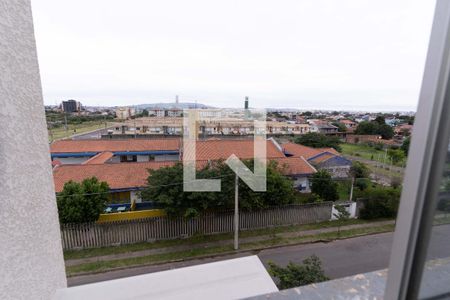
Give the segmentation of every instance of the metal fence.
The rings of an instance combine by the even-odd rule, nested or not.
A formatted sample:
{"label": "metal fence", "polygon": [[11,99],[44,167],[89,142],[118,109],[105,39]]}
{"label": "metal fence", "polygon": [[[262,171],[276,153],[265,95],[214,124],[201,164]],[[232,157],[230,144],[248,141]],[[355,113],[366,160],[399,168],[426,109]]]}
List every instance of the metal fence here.
{"label": "metal fence", "polygon": [[[199,234],[204,235],[222,233],[228,233],[233,231],[233,211],[204,214],[197,218],[193,219],[158,217],[136,220],[101,223],[65,224],[61,226],[62,245],[64,250],[101,247],[169,239],[184,238]],[[240,212],[240,230],[247,230],[287,225],[315,223],[330,220],[332,207],[332,202],[319,203],[300,205],[292,205],[248,212]]]}

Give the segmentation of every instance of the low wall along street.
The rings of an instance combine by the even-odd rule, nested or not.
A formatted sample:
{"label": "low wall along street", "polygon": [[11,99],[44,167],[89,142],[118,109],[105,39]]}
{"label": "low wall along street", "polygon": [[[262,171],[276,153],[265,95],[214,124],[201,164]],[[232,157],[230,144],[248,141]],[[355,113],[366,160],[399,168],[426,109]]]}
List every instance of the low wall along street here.
{"label": "low wall along street", "polygon": [[[62,244],[65,250],[91,248],[128,244],[168,239],[184,238],[199,234],[209,235],[207,234],[228,233],[233,231],[233,211],[217,213],[208,213],[194,219],[170,218],[164,216],[134,220],[99,223],[69,224],[62,224],[61,229]],[[248,230],[287,225],[305,224],[326,221],[330,220],[332,208],[332,201],[312,204],[292,205],[248,212],[240,212],[239,230]]]}

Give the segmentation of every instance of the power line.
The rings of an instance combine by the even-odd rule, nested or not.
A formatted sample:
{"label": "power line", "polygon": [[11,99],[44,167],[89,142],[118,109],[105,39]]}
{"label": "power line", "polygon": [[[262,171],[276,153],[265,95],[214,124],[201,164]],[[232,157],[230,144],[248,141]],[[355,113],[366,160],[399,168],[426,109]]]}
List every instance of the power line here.
{"label": "power line", "polygon": [[[182,185],[185,183],[190,182],[195,182],[196,180],[207,179],[219,179],[228,177],[235,176],[234,172],[233,174],[224,175],[215,177],[205,178],[198,178],[195,180],[190,181],[166,184],[162,185],[150,186],[151,185],[143,187],[145,188],[158,188],[171,186]],[[106,191],[108,192],[89,193],[75,194],[65,195],[61,195],[60,193],[56,195],[56,198],[61,197],[85,196],[97,195],[108,194],[117,193],[114,191]],[[350,178],[333,178],[332,181],[347,181],[352,179],[352,177],[348,177]],[[318,178],[316,179],[310,179],[310,181],[315,181],[326,180],[330,180],[326,178]],[[362,178],[354,178],[355,180],[364,179],[369,179],[370,181],[370,178],[360,177]],[[259,175],[254,175],[252,176],[259,177],[263,177],[265,176]]]}
{"label": "power line", "polygon": [[[113,191],[106,191],[108,192],[89,193],[78,194],[62,195],[56,195],[56,197],[61,197],[66,196],[64,197],[70,196],[68,197],[77,196],[85,196],[96,195],[107,194],[116,193]],[[188,182],[195,182],[195,180],[193,180],[191,181],[181,182],[168,184],[153,186],[145,186],[145,188],[157,188],[170,186],[181,185]],[[206,178],[197,178],[196,180],[203,179],[218,179],[227,177],[234,176],[234,174],[230,174],[228,175],[224,175],[216,177]]]}

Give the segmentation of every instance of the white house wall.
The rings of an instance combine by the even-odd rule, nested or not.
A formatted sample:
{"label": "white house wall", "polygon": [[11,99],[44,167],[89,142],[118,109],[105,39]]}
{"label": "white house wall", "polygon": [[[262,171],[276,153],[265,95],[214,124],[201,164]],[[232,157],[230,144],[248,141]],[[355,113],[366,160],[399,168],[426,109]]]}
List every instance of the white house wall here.
{"label": "white house wall", "polygon": [[172,155],[167,154],[165,155],[159,155],[155,156],[155,161],[177,161],[179,160],[179,156],[178,154]]}
{"label": "white house wall", "polygon": [[346,202],[344,203],[339,203],[333,204],[332,208],[331,219],[332,220],[337,220],[336,214],[337,215],[339,215],[339,212],[335,209],[336,205],[343,205],[348,213],[350,214],[350,218],[356,218],[356,213],[357,203],[355,202]]}
{"label": "white house wall", "polygon": [[148,162],[149,160],[149,155],[137,155],[137,162]]}
{"label": "white house wall", "polygon": [[310,192],[310,185],[309,181],[307,177],[299,177],[294,179],[294,187],[297,188],[301,186],[302,188],[301,192],[306,193]]}
{"label": "white house wall", "polygon": [[130,202],[132,203],[134,201],[137,203],[141,203],[142,201],[141,197],[140,196],[140,192],[138,191],[130,191]]}
{"label": "white house wall", "polygon": [[63,164],[81,164],[91,158],[90,156],[87,156],[83,157],[68,157],[58,158],[54,158],[54,160],[58,160]]}

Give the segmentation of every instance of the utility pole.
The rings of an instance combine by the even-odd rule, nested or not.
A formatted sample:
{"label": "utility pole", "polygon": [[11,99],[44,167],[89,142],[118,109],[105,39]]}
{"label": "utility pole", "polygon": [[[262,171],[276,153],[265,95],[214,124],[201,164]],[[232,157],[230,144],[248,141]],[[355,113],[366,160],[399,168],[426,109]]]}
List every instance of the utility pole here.
{"label": "utility pole", "polygon": [[355,178],[353,175],[351,182],[351,186],[349,200],[352,201],[353,194],[354,184]]}
{"label": "utility pole", "polygon": [[68,113],[64,112],[64,118],[65,124],[66,138],[68,134],[67,116],[67,114]]}
{"label": "utility pole", "polygon": [[237,250],[238,250],[239,246],[238,242],[239,222],[239,213],[238,208],[239,210],[238,199],[238,181],[239,179],[237,173],[235,176],[235,204],[234,223],[234,249]]}

